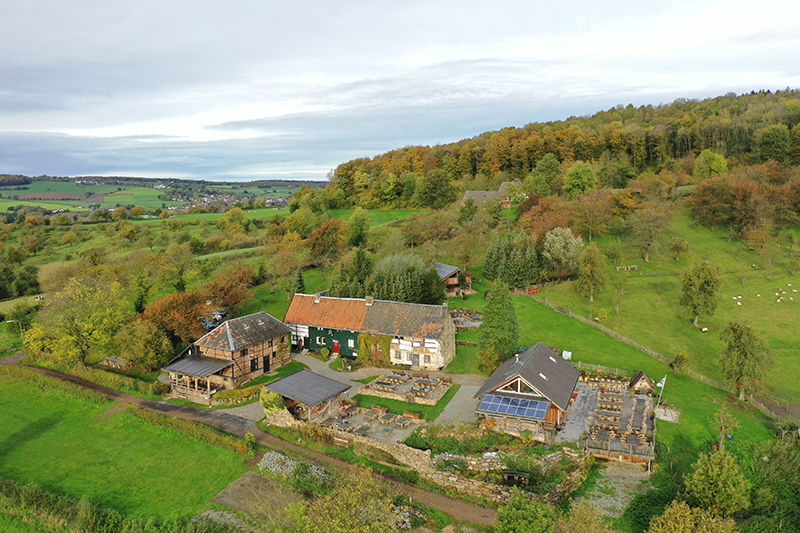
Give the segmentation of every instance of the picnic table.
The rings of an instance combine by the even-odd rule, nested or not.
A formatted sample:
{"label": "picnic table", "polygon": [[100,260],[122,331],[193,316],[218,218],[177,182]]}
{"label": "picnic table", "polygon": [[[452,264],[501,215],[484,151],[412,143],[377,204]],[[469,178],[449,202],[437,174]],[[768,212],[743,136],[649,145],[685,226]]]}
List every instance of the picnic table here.
{"label": "picnic table", "polygon": [[410,378],[404,375],[398,374],[389,374],[383,377],[383,381],[387,381],[392,382],[399,384],[404,383]]}
{"label": "picnic table", "polygon": [[364,424],[360,426],[358,426],[351,432],[353,433],[361,436],[365,436],[370,432],[371,432],[373,428],[370,424]]}
{"label": "picnic table", "polygon": [[414,394],[414,395],[422,397],[426,396],[434,389],[428,388],[414,386],[411,386],[408,390]]}
{"label": "picnic table", "polygon": [[369,421],[371,421],[379,417],[381,414],[379,411],[371,409],[371,410],[367,411],[364,416],[364,420]]}
{"label": "picnic table", "polygon": [[373,388],[378,390],[382,390],[388,392],[393,392],[400,384],[395,382],[389,381],[380,380],[373,383]]}
{"label": "picnic table", "polygon": [[358,413],[360,409],[357,405],[350,405],[344,408],[347,417],[352,416]]}
{"label": "picnic table", "polygon": [[417,378],[416,380],[415,378],[415,383],[419,386],[433,388],[437,385],[438,385],[439,381],[437,380],[430,379],[426,378]]}
{"label": "picnic table", "polygon": [[395,423],[395,427],[399,429],[405,429],[410,423],[410,419],[402,416],[397,419]]}
{"label": "picnic table", "polygon": [[386,413],[379,418],[380,423],[384,425],[387,425],[392,423],[397,417],[398,416],[392,413]]}

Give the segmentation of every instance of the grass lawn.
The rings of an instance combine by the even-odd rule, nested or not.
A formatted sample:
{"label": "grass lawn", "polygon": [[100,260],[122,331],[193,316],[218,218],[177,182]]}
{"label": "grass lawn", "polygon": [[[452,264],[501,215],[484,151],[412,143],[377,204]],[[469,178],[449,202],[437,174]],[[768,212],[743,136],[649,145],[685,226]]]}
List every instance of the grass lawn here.
{"label": "grass lawn", "polygon": [[279,368],[274,373],[263,375],[247,383],[239,388],[251,387],[256,385],[269,383],[295,373],[301,370],[308,368],[306,365],[298,361],[293,361]]}
{"label": "grass lawn", "polygon": [[[268,283],[252,288],[253,297],[245,301],[241,309],[241,316],[262,311],[266,312],[279,320],[283,320],[288,309],[290,301],[287,297],[287,291],[277,286],[272,294]],[[302,272],[306,289],[306,293],[310,294],[328,288],[332,274],[332,269],[326,269],[325,274],[325,280],[321,279],[320,270],[317,268]]]}
{"label": "grass lawn", "polygon": [[247,469],[242,459],[229,450],[187,437],[176,431],[148,424],[121,410],[117,404],[95,405],[81,402],[69,396],[44,393],[20,379],[9,377],[0,382],[0,425],[3,429],[0,439],[0,476],[21,483],[33,482],[46,490],[80,498],[84,496],[94,504],[115,509],[128,516],[171,518],[194,515],[203,510],[213,496]]}
{"label": "grass lawn", "polygon": [[[369,210],[371,221],[370,230],[395,221],[404,219],[423,211],[416,209],[382,209],[380,210]],[[329,211],[332,218],[341,218],[347,222],[355,210],[334,209]]]}
{"label": "grass lawn", "polygon": [[[653,255],[650,264],[643,263],[631,248],[620,264],[638,264],[639,272],[631,272],[620,303],[620,315],[615,314],[615,279],[618,275],[610,260],[608,268],[611,279],[608,288],[595,298],[594,304],[576,293],[571,282],[544,289],[540,296],[583,316],[596,315],[604,310],[608,316],[606,326],[671,358],[683,350],[692,357],[691,368],[714,379],[724,380],[718,358],[724,348],[718,334],[730,321],[742,321],[752,326],[756,333],[767,340],[774,354],[775,363],[768,374],[766,394],[781,402],[800,402],[800,392],[795,377],[800,371],[800,358],[795,357],[800,340],[797,318],[800,314],[800,291],[800,276],[792,276],[788,267],[783,267],[778,263],[785,261],[784,250],[774,252],[774,265],[769,259],[765,265],[757,254],[734,241],[729,245],[727,233],[719,228],[714,231],[704,227],[692,227],[691,220],[685,212],[678,212],[675,217],[672,234],[687,240],[690,245],[690,255],[677,261],[664,250]],[[700,317],[700,324],[710,330],[704,334],[693,326],[680,305],[681,277],[677,273],[699,261],[705,259],[725,269],[719,305],[713,317]],[[614,236],[608,236],[598,240],[601,250]],[[779,295],[785,299],[778,302]]]}
{"label": "grass lawn", "polygon": [[407,402],[359,394],[353,397],[353,401],[357,402],[360,407],[371,408],[373,405],[388,408],[390,412],[401,415],[405,412],[419,413],[429,422],[433,422],[438,416],[456,393],[460,386],[456,384],[451,386],[445,394],[434,406],[418,404],[411,404]]}
{"label": "grass lawn", "polygon": [[22,337],[11,330],[12,323],[0,322],[0,357],[2,357],[16,353],[22,350]]}

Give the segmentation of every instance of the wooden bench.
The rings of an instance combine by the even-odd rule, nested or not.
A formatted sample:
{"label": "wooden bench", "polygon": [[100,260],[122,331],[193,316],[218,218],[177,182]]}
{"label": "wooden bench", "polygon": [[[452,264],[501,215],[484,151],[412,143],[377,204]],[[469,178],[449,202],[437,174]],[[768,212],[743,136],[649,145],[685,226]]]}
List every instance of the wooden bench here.
{"label": "wooden bench", "polygon": [[403,416],[408,418],[410,419],[419,420],[421,419],[421,415],[420,413],[410,412],[405,412],[404,411]]}

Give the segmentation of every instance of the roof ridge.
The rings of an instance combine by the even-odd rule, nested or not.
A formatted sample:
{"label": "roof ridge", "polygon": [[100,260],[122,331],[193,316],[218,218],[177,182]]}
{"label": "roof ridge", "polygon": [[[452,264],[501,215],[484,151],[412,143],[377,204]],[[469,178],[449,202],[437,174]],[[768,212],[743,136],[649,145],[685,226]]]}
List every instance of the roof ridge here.
{"label": "roof ridge", "polygon": [[230,351],[234,351],[235,349],[234,342],[231,333],[231,329],[228,323],[230,321],[226,321],[225,324],[227,337],[230,349]]}

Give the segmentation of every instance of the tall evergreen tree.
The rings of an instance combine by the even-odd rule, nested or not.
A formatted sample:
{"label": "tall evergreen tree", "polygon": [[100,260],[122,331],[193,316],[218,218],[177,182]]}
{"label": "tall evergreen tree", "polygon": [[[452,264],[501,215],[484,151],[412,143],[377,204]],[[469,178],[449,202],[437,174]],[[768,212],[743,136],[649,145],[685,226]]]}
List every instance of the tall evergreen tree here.
{"label": "tall evergreen tree", "polygon": [[292,282],[291,289],[292,294],[296,294],[300,293],[301,294],[305,293],[305,285],[303,276],[302,271],[298,269]]}
{"label": "tall evergreen tree", "polygon": [[482,365],[488,369],[494,369],[503,361],[515,353],[519,340],[519,326],[513,304],[508,287],[502,281],[495,283],[489,298],[487,305],[482,317],[482,324],[478,329],[478,358]]}

